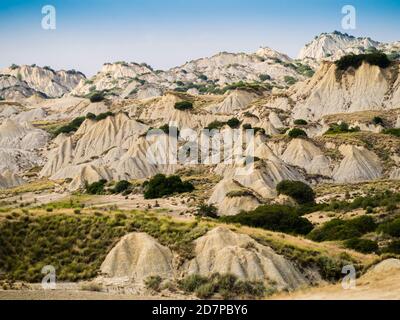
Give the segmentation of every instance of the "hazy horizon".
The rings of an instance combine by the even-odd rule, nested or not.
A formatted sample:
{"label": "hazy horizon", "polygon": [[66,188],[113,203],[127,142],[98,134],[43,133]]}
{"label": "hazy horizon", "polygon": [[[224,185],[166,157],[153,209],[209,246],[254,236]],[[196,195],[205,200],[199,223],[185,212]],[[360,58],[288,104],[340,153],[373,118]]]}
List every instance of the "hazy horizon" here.
{"label": "hazy horizon", "polygon": [[[273,1],[251,0],[221,0],[217,1],[177,0],[166,1],[158,0],[110,1],[112,0],[63,1],[57,0],[49,2],[39,1],[5,0],[0,3],[0,34],[4,44],[0,54],[0,69],[13,64],[36,64],[41,66],[48,65],[56,69],[76,69],[90,76],[96,73],[105,62],[125,61],[150,64],[154,69],[168,69],[194,59],[211,56],[221,51],[236,52],[254,52],[260,47],[266,46],[295,58],[305,43],[309,42],[318,34],[336,30],[356,36],[368,36],[377,41],[388,42],[400,40],[397,33],[400,28],[400,2],[391,0],[373,3],[360,0],[350,2],[308,0],[301,3],[290,0]],[[342,15],[341,10],[345,4],[352,4],[357,10],[357,30],[343,30],[341,26]],[[47,4],[55,6],[57,13],[57,30],[41,29],[42,7]]]}

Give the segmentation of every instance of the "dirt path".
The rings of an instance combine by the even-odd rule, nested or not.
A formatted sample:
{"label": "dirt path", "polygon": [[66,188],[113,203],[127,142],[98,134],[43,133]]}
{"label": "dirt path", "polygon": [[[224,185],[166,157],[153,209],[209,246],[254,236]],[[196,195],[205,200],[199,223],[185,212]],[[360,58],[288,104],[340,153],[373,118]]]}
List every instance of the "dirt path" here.
{"label": "dirt path", "polygon": [[340,284],[308,289],[305,290],[287,294],[280,294],[273,297],[273,299],[284,300],[386,300],[400,300],[400,272],[396,272],[386,273],[378,275],[363,277],[356,281],[356,287],[352,289],[343,289],[342,285]]}
{"label": "dirt path", "polygon": [[144,296],[135,295],[127,294],[116,294],[100,292],[85,291],[79,290],[0,290],[0,300],[150,300],[171,299],[170,297]]}

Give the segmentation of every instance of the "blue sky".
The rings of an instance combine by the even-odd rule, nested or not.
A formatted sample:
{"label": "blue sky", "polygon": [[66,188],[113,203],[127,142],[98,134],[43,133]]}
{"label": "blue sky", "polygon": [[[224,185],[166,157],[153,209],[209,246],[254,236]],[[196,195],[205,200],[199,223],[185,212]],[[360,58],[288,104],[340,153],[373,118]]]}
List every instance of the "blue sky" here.
{"label": "blue sky", "polygon": [[[350,33],[356,36],[368,36],[379,41],[393,41],[400,40],[400,1],[354,0],[341,1],[329,0],[132,0],[50,0],[44,1],[32,0],[0,0],[0,69],[13,63],[47,65],[57,69],[78,69],[90,76],[98,71],[104,62],[124,61],[146,62],[158,69],[164,69],[182,64],[189,60],[212,55],[220,51],[239,52],[253,52],[261,46],[267,46],[295,57],[302,46],[319,33],[337,30]],[[342,5],[352,4],[357,9],[357,30],[341,30]],[[42,30],[41,25],[42,15],[41,8],[49,3],[57,9],[57,30]]]}

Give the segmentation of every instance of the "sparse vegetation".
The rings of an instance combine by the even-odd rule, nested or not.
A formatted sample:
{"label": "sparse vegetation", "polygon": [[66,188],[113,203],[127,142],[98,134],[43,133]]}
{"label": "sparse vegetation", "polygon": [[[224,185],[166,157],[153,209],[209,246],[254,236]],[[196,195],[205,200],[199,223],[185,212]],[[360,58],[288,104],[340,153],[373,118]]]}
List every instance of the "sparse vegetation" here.
{"label": "sparse vegetation", "polygon": [[168,246],[184,257],[191,257],[192,251],[192,241],[207,232],[207,227],[201,226],[196,222],[188,223],[175,222],[167,218],[158,218],[148,213],[132,212],[126,214],[111,213],[106,215],[90,215],[83,213],[79,215],[73,215],[62,213],[54,213],[50,215],[23,215],[0,221],[0,269],[3,277],[12,280],[18,280],[32,282],[39,282],[43,279],[42,266],[51,265],[57,269],[57,281],[74,281],[90,279],[97,275],[101,264],[109,251],[121,237],[131,232],[145,232],[156,238],[164,245]]}
{"label": "sparse vegetation", "polygon": [[[222,275],[218,274],[214,274],[208,277],[204,277],[196,274],[190,275],[179,281],[179,287],[187,293],[195,293],[198,298],[203,299],[211,298],[217,295],[222,297],[224,299],[231,299],[235,297],[248,298],[252,298],[263,297],[266,293],[266,289],[263,283],[255,281],[248,281],[240,280],[235,276],[231,274],[226,274]],[[271,293],[275,290],[271,290],[269,292]]]}
{"label": "sparse vegetation", "polygon": [[162,278],[159,276],[151,276],[147,278],[146,278],[144,282],[147,289],[150,289],[155,291],[158,292],[160,291],[160,286],[162,282]]}

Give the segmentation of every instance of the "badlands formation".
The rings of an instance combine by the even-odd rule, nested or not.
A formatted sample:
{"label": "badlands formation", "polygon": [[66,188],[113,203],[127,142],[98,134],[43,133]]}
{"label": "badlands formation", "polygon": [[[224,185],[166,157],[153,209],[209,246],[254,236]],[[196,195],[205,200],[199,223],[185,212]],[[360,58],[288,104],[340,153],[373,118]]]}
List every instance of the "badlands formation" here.
{"label": "badlands formation", "polygon": [[[320,35],[302,49],[297,60],[268,48],[262,48],[254,53],[220,53],[211,57],[196,60],[166,71],[154,70],[149,65],[130,62],[105,63],[100,71],[90,79],[77,71],[55,71],[48,67],[14,65],[0,71],[0,191],[4,214],[13,210],[40,211],[39,216],[60,213],[68,199],[75,213],[83,211],[85,215],[101,215],[96,210],[121,210],[116,214],[125,215],[124,208],[159,215],[160,223],[156,229],[133,222],[128,232],[110,241],[94,264],[97,274],[76,279],[94,279],[95,283],[143,283],[158,276],[165,282],[192,276],[209,277],[214,274],[231,274],[242,281],[259,282],[277,291],[287,290],[291,291],[332,280],[319,261],[308,267],[293,251],[333,252],[334,257],[347,255],[365,267],[373,261],[373,255],[345,251],[341,246],[320,244],[298,237],[263,231],[264,241],[260,241],[260,230],[222,225],[214,220],[191,239],[191,254],[186,256],[165,238],[170,226],[161,219],[176,219],[182,223],[193,223],[197,205],[215,208],[217,217],[234,217],[244,211],[249,212],[263,205],[280,204],[297,207],[296,201],[277,192],[276,185],[285,180],[302,182],[317,190],[317,202],[348,198],[354,194],[365,195],[363,186],[383,184],[398,187],[400,176],[400,84],[399,43],[385,44],[366,38],[357,38],[336,32]],[[194,185],[194,191],[182,196],[164,197],[154,202],[143,198],[143,182],[158,174],[179,175]],[[335,61],[349,54],[369,54],[378,50],[387,53],[391,65],[383,67],[364,61],[358,66],[340,70]],[[110,193],[94,196],[86,195],[87,186],[104,180],[110,191],[117,181],[128,180],[132,185],[132,192],[121,196]],[[209,149],[191,143],[194,135],[198,141],[213,139],[213,133],[204,133],[205,128],[219,129],[222,136],[232,143],[222,147],[217,142]],[[255,134],[252,146],[238,140],[237,133],[250,128],[254,129]],[[77,197],[85,204],[79,210],[72,205]],[[177,154],[185,155],[185,161],[171,161]],[[20,202],[27,198],[27,209],[18,209]],[[177,140],[171,133],[172,129],[180,133]],[[63,206],[57,204],[56,199],[64,199]],[[219,162],[210,161],[221,154]],[[151,130],[158,128],[158,132],[149,134]]]}

